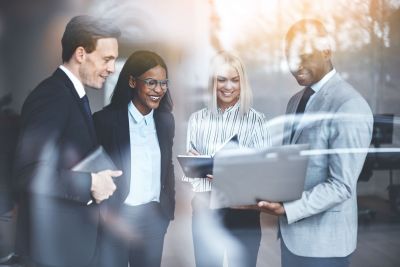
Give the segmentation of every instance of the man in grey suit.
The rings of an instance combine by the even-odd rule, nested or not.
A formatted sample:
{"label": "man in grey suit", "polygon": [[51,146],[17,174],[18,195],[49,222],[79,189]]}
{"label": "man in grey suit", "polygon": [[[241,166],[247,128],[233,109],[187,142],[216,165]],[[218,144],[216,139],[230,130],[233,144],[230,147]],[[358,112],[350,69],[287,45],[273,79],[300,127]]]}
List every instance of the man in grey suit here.
{"label": "man in grey suit", "polygon": [[296,115],[297,119],[286,123],[283,144],[310,144],[310,148],[322,152],[310,157],[306,177],[304,191],[300,199],[279,204],[261,200],[257,205],[262,211],[279,216],[279,234],[281,241],[281,252],[282,266],[324,266],[349,266],[350,257],[356,247],[357,237],[357,211],[356,184],[371,140],[373,120],[371,111],[367,103],[358,92],[337,73],[331,62],[332,51],[328,34],[322,23],[316,20],[306,19],[293,24],[286,36],[286,54],[291,72],[299,84],[306,87],[291,98],[287,107],[287,114]]}

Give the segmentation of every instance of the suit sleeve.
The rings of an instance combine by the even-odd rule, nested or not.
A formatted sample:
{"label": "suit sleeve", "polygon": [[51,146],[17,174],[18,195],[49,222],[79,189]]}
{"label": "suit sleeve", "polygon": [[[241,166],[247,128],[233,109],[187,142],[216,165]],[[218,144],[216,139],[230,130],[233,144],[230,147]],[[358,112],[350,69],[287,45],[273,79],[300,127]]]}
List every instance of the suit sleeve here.
{"label": "suit sleeve", "polygon": [[90,200],[91,175],[86,173],[74,172],[68,169],[63,169],[59,167],[59,155],[66,151],[59,151],[61,141],[65,143],[67,138],[62,135],[69,119],[71,106],[71,97],[62,92],[64,90],[48,90],[44,93],[29,97],[25,104],[22,112],[21,127],[21,131],[16,153],[16,161],[14,171],[17,188],[22,191],[67,199],[85,203]]}
{"label": "suit sleeve", "polygon": [[324,182],[318,184],[309,190],[303,192],[301,199],[291,202],[284,203],[287,219],[289,224],[310,216],[323,212],[343,202],[352,197],[355,197],[357,180],[362,168],[367,152],[362,152],[352,151],[352,149],[364,148],[368,148],[371,140],[373,120],[371,112],[366,102],[362,99],[351,99],[344,103],[335,114],[328,130],[329,134],[328,147],[330,152],[339,151],[334,153],[327,155],[327,177]]}

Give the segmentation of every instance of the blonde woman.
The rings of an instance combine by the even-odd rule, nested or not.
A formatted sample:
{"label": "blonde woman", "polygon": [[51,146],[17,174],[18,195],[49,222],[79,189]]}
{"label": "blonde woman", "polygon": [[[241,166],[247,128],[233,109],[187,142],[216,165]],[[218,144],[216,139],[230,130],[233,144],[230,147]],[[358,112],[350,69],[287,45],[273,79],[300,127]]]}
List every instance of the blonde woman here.
{"label": "blonde woman", "polygon": [[[270,140],[264,115],[251,108],[252,100],[252,93],[243,64],[237,56],[224,51],[219,53],[212,59],[209,83],[209,89],[210,99],[208,107],[195,112],[190,116],[187,133],[187,150],[189,154],[211,155],[230,137],[237,134],[240,147],[259,148],[269,146]],[[222,266],[224,253],[226,250],[229,266],[256,266],[257,255],[261,238],[260,215],[258,211],[233,209],[229,208],[214,210],[209,209],[209,200],[212,183],[212,175],[207,178],[184,177],[183,181],[190,182],[195,193],[192,202],[192,229],[196,266]],[[215,233],[222,231],[208,228],[210,220],[215,222],[215,218],[222,227],[223,237]],[[247,177],[243,177],[244,184]]]}

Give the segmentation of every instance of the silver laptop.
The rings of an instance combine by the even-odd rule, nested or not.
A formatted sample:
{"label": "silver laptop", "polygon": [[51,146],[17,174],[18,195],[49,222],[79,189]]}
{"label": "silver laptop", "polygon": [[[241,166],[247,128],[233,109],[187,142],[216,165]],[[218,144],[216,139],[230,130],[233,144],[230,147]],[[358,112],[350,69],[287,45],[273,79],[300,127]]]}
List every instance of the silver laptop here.
{"label": "silver laptop", "polygon": [[214,162],[212,186],[210,208],[217,208],[229,207],[239,205],[248,205],[255,204],[260,200],[266,200],[274,202],[284,202],[299,199],[303,192],[306,173],[308,162],[308,156],[302,155],[301,151],[306,151],[309,147],[308,143],[299,145],[289,145],[256,150],[241,149],[223,150],[215,155]]}

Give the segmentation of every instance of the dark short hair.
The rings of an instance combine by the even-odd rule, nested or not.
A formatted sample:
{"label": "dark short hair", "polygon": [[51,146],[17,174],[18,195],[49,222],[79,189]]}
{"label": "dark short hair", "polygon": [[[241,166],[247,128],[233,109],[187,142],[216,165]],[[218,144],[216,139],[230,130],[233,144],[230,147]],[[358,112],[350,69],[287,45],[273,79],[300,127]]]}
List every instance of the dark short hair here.
{"label": "dark short hair", "polygon": [[62,44],[62,59],[64,63],[70,60],[73,54],[78,47],[82,46],[88,54],[92,52],[96,49],[96,44],[98,39],[105,38],[114,38],[118,39],[121,34],[120,29],[109,20],[105,19],[101,19],[86,15],[79,15],[81,16],[76,16],[71,19],[66,26],[61,42]]}
{"label": "dark short hair", "polygon": [[301,33],[309,33],[310,28],[311,28],[316,31],[314,34],[316,36],[323,37],[327,37],[328,33],[323,23],[318,20],[314,19],[302,19],[293,24],[288,31],[285,38],[286,44],[289,44],[296,36],[296,34]]}
{"label": "dark short hair", "polygon": [[[130,76],[135,78],[140,76],[149,70],[157,66],[160,66],[165,69],[168,78],[168,70],[166,65],[163,59],[157,54],[153,52],[144,50],[139,50],[131,54],[125,63],[121,71],[116,85],[112,95],[110,105],[114,107],[123,107],[127,105],[135,96],[134,89],[129,86],[129,82]],[[160,103],[159,110],[164,111],[172,111],[173,105],[171,95],[168,89],[165,94]]]}

